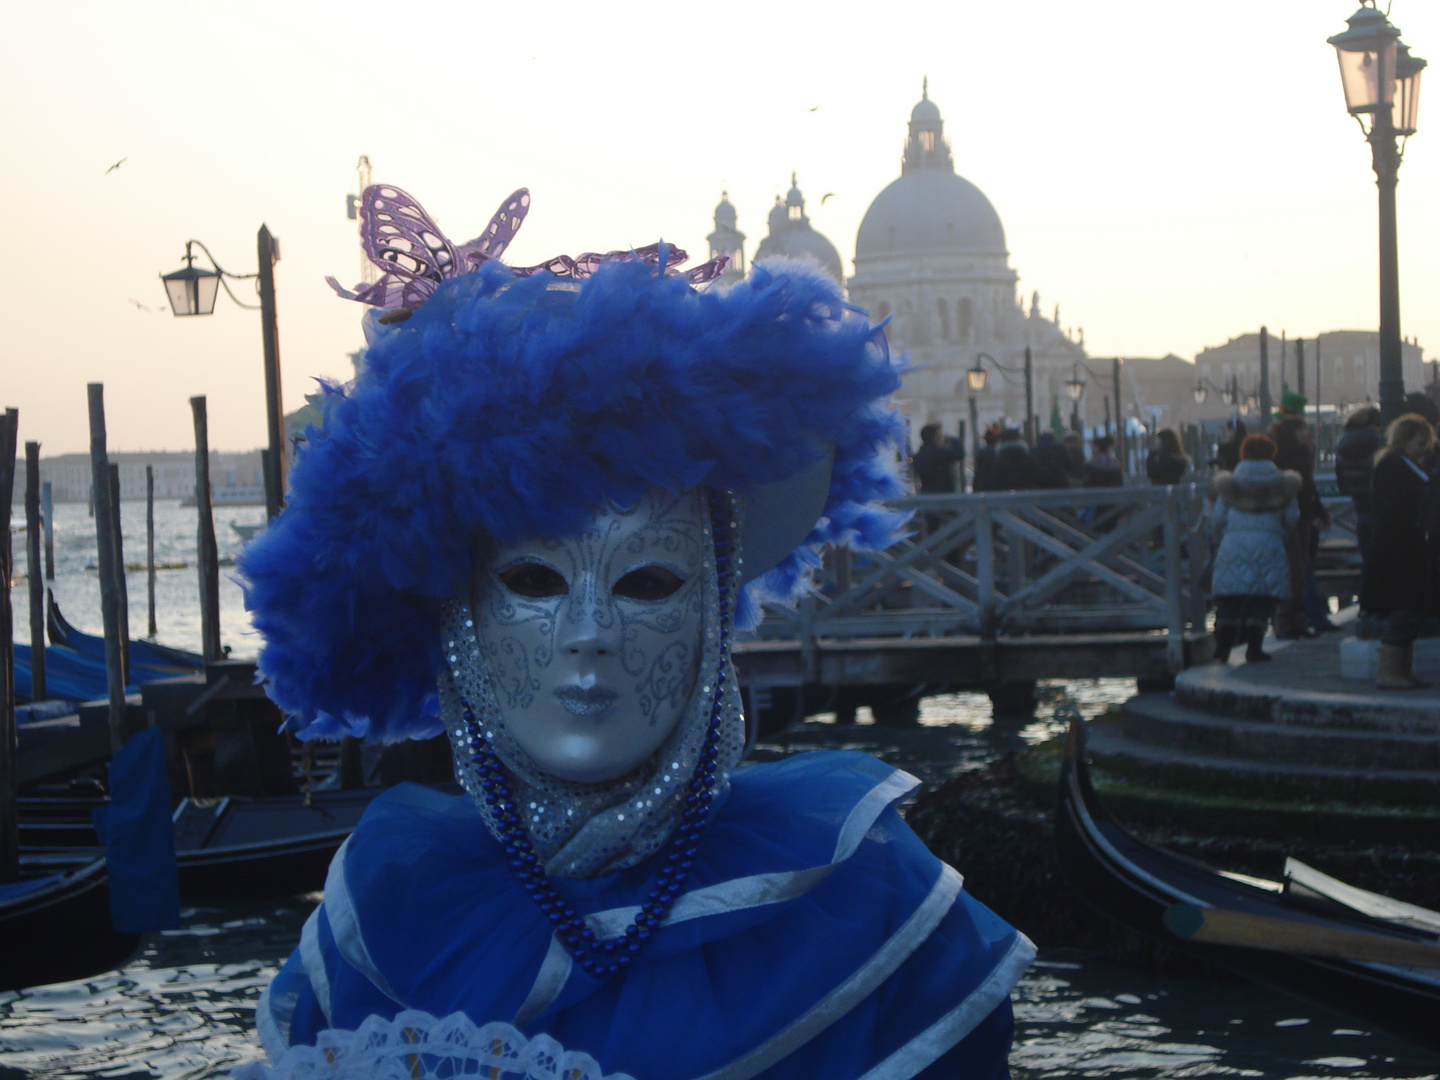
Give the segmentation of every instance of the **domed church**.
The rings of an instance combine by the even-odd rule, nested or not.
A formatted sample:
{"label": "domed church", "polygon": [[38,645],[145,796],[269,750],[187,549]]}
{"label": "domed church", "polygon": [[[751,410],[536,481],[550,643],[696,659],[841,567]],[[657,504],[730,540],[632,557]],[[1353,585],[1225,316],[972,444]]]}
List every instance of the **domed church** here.
{"label": "domed church", "polygon": [[[843,264],[838,249],[822,234],[814,229],[805,211],[805,200],[798,186],[796,175],[792,173],[790,190],[783,200],[777,195],[768,218],[768,234],[760,243],[754,254],[755,261],[771,257],[785,257],[813,263],[843,286],[844,282]],[[730,256],[730,263],[720,280],[722,286],[738,280],[745,275],[744,244],[747,236],[738,229],[736,209],[729,200],[728,192],[724,192],[713,214],[714,229],[707,237],[710,259],[723,254]]]}
{"label": "domed church", "polygon": [[871,202],[858,230],[853,274],[848,283],[849,299],[875,318],[892,317],[887,333],[892,348],[907,350],[913,370],[907,375],[897,401],[914,426],[939,421],[951,435],[968,412],[966,371],[984,351],[1015,372],[1006,378],[991,366],[986,392],[976,395],[981,426],[1003,417],[1014,426],[1024,423],[1025,401],[1022,371],[1026,346],[1033,351],[1034,407],[1041,429],[1048,423],[1054,401],[1068,422],[1071,404],[1063,391],[1074,362],[1085,358],[1084,342],[1060,329],[1058,309],[1049,320],[1040,311],[1037,293],[1027,311],[1016,295],[1018,276],[1010,266],[1001,219],[983,191],[957,173],[939,108],[928,97],[928,79],[911,114],[900,174]]}

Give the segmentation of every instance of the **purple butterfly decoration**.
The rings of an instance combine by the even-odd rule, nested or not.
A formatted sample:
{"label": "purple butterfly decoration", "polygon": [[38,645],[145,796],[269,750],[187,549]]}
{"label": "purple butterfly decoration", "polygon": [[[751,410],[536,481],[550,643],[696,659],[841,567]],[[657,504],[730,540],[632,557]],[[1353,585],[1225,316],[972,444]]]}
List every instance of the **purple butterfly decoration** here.
{"label": "purple butterfly decoration", "polygon": [[[378,282],[347,291],[331,276],[325,280],[344,298],[384,308],[414,309],[425,302],[443,280],[471,273],[506,250],[529,210],[530,200],[528,189],[518,189],[503,203],[481,235],[457,248],[412,196],[392,185],[373,185],[364,190],[359,211],[362,241],[367,257],[384,272]],[[629,259],[638,260],[667,274],[689,258],[683,250],[660,243],[630,251],[588,252],[575,257],[560,254],[536,266],[511,269],[517,277],[544,272],[567,278],[587,278],[606,263]],[[719,279],[729,260],[723,255],[683,273],[686,281],[694,286]]]}

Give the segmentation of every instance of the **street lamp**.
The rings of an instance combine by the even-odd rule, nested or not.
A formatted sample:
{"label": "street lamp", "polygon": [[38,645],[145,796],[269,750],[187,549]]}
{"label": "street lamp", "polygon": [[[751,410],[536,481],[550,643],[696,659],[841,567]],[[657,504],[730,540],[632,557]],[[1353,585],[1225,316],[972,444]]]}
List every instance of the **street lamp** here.
{"label": "street lamp", "polygon": [[1022,376],[1025,390],[1026,414],[1024,425],[1027,441],[1032,442],[1034,438],[1032,413],[1033,409],[1033,371],[1031,350],[1027,346],[1023,366],[1018,369],[1007,367],[986,352],[977,352],[974,366],[966,371],[968,386],[972,394],[984,392],[988,384],[988,374],[982,362],[987,359],[1009,383],[1011,375]]}
{"label": "street lamp", "polygon": [[187,241],[185,255],[186,267],[168,274],[161,275],[173,313],[178,317],[212,314],[222,277],[218,269],[194,268],[193,247],[198,246],[210,257],[208,250],[196,241]]}
{"label": "street lamp", "polygon": [[1404,393],[1400,320],[1395,192],[1404,139],[1415,132],[1421,74],[1427,62],[1412,55],[1399,39],[1400,33],[1374,5],[1371,0],[1347,20],[1347,30],[1328,39],[1337,52],[1347,111],[1356,118],[1372,148],[1372,163],[1379,193],[1379,334],[1380,356],[1379,395],[1383,422],[1388,423],[1402,413]]}
{"label": "street lamp", "polygon": [[[263,454],[267,517],[274,518],[281,512],[284,487],[284,425],[280,386],[280,368],[273,268],[279,257],[278,242],[263,224],[257,236],[258,272],[251,274],[234,274],[222,269],[202,242],[191,240],[186,242],[185,267],[161,276],[175,317],[213,314],[219,286],[242,308],[261,311],[262,337],[265,376],[268,447]],[[241,302],[230,289],[227,280],[257,280],[260,304],[252,305]],[[194,248],[198,248],[210,261],[212,269],[194,267]]]}

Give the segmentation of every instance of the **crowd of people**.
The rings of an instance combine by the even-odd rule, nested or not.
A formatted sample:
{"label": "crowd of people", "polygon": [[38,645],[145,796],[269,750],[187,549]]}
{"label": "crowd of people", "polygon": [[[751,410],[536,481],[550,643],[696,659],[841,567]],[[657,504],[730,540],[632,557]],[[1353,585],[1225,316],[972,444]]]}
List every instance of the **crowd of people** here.
{"label": "crowd of people", "polygon": [[[1215,455],[1210,521],[1215,553],[1211,574],[1217,659],[1227,662],[1234,646],[1243,644],[1248,662],[1269,660],[1261,643],[1270,624],[1277,640],[1311,637],[1337,629],[1317,583],[1316,564],[1320,535],[1332,522],[1315,482],[1316,443],[1305,417],[1306,398],[1287,390],[1267,431],[1253,434],[1240,419],[1231,424]],[[1405,400],[1406,413],[1382,429],[1380,409],[1368,404],[1353,411],[1335,448],[1335,484],[1353,500],[1362,575],[1358,636],[1379,641],[1377,686],[1385,690],[1428,687],[1413,671],[1414,640],[1440,625],[1440,455],[1437,445],[1440,411],[1432,397],[1417,391]],[[1043,432],[1030,448],[1019,430],[996,423],[985,431],[971,468],[974,492],[1117,487],[1125,483],[1112,435],[1094,437],[1087,458],[1080,434]],[[952,493],[962,488],[965,452],[961,439],[943,437],[940,425],[931,423],[921,430],[921,446],[912,459],[912,474],[919,494]],[[1174,429],[1155,433],[1145,463],[1146,477],[1156,486],[1183,483],[1193,467]]]}
{"label": "crowd of people", "polygon": [[[1086,457],[1082,435],[1071,431],[1062,437],[1049,430],[1040,433],[1033,447],[1027,445],[1020,429],[995,422],[982,435],[983,446],[973,456],[971,489],[975,492],[1119,487],[1124,485],[1124,470],[1115,453],[1115,436],[1102,433],[1091,440],[1091,454]],[[911,472],[916,491],[921,494],[950,494],[960,490],[959,478],[963,475],[966,452],[960,438],[944,436],[940,424],[930,423],[920,429],[921,444],[911,459]],[[1178,484],[1192,467],[1173,429],[1160,430],[1146,460],[1147,474],[1155,484]]]}
{"label": "crowd of people", "polygon": [[[1303,414],[1305,398],[1287,391],[1267,435],[1249,434],[1239,422],[1217,453],[1212,524],[1218,539],[1212,582],[1216,611],[1217,658],[1225,662],[1236,642],[1245,642],[1247,662],[1269,660],[1260,643],[1267,623],[1273,620],[1276,638],[1308,637],[1336,629],[1316,583],[1315,566],[1319,535],[1331,522],[1314,481],[1315,446]],[[1381,689],[1419,689],[1429,685],[1413,673],[1413,645],[1440,608],[1440,465],[1435,432],[1440,413],[1430,396],[1415,392],[1406,399],[1407,412],[1382,431],[1380,409],[1368,404],[1349,415],[1335,452],[1336,485],[1353,500],[1361,568],[1359,637],[1379,639],[1376,686]]]}

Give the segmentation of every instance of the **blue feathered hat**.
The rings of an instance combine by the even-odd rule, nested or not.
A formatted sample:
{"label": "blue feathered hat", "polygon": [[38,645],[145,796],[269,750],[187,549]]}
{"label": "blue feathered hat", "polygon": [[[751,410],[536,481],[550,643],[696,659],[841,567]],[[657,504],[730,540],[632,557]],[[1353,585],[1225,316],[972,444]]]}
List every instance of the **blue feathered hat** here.
{"label": "blue feathered hat", "polygon": [[901,380],[881,333],[845,302],[837,285],[811,266],[763,262],[732,288],[700,291],[666,270],[663,247],[658,266],[635,258],[610,262],[579,283],[544,272],[520,277],[497,261],[439,281],[409,317],[378,332],[351,387],[324,386],[323,423],[308,431],[293,463],[285,511],[247,547],[240,564],[247,605],[265,639],[258,666],[267,689],[302,739],[356,736],[386,741],[439,734],[440,610],[467,587],[478,545],[574,533],[607,500],[630,506],[650,484],[678,493],[704,484],[752,498],[746,551],[772,549],[792,520],[763,535],[784,485],[820,485],[810,518],[782,544],[794,548],[745,589],[737,626],[758,621],[758,599],[791,600],[801,592],[825,542],[875,550],[893,542],[905,518],[875,503],[902,490],[892,470],[899,422],[885,401]]}

